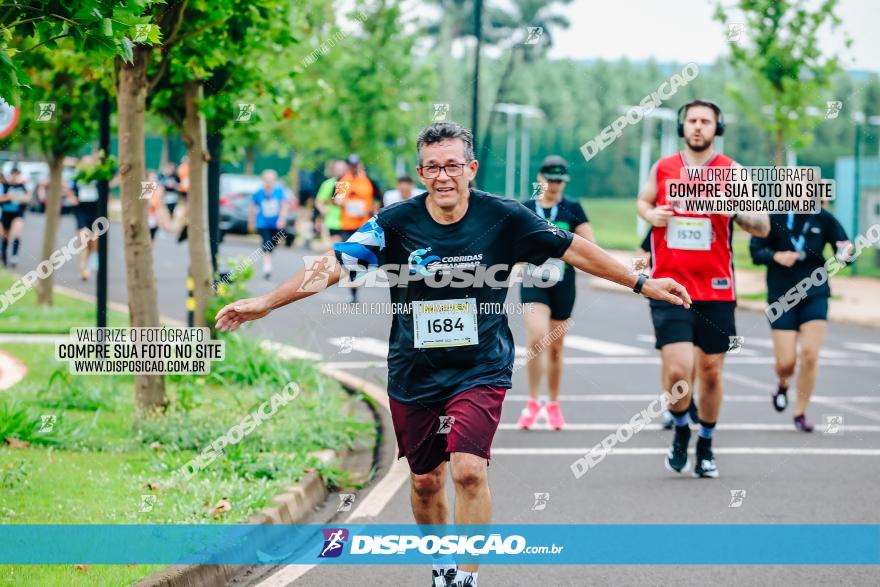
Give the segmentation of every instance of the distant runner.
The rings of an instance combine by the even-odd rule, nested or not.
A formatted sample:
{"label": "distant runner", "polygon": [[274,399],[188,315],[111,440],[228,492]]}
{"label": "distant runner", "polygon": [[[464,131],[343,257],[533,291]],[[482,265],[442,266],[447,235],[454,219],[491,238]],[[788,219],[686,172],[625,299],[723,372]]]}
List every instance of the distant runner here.
{"label": "distant runner", "polygon": [[19,169],[14,167],[4,182],[2,192],[0,196],[0,245],[0,257],[4,266],[10,265],[13,269],[17,266],[19,258],[20,241],[24,226],[24,218],[29,198],[29,193],[24,178]]}
{"label": "distant runner", "polygon": [[[786,292],[796,289],[797,284],[824,266],[826,260],[823,253],[827,245],[834,247],[840,260],[852,248],[844,229],[835,217],[824,208],[816,215],[794,214],[771,214],[771,233],[765,238],[755,237],[751,239],[750,251],[754,264],[767,265],[767,300],[771,304],[785,298]],[[773,407],[780,413],[788,406],[789,379],[794,376],[795,368],[799,362],[796,405],[794,412],[794,427],[802,432],[813,432],[814,426],[806,420],[806,409],[815,386],[821,345],[826,332],[828,307],[831,291],[826,277],[825,281],[806,290],[806,297],[788,310],[781,309],[769,317],[775,356],[775,370],[778,381],[777,389],[772,398]]]}
{"label": "distant runner", "polygon": [[[545,416],[550,427],[557,430],[563,429],[565,422],[558,399],[563,367],[563,345],[576,297],[576,284],[574,268],[558,259],[550,259],[541,267],[529,266],[529,270],[542,272],[549,270],[559,271],[559,281],[551,287],[530,287],[525,283],[519,288],[529,345],[528,375],[529,385],[529,399],[517,423],[522,429],[530,429],[541,415]],[[595,243],[593,232],[586,214],[578,200],[564,199],[563,191],[569,179],[567,162],[561,157],[552,155],[545,158],[536,179],[547,189],[541,192],[540,199],[530,199],[524,205],[549,223]],[[538,401],[545,360],[546,364],[549,402],[543,406]]]}
{"label": "distant runner", "polygon": [[277,234],[284,229],[286,225],[289,204],[282,188],[277,182],[278,176],[274,170],[264,170],[261,176],[264,184],[253,194],[249,214],[249,226],[251,230],[256,230],[262,240],[262,247],[265,252],[263,256],[263,270],[265,279],[270,280],[272,269],[271,254],[281,237]]}

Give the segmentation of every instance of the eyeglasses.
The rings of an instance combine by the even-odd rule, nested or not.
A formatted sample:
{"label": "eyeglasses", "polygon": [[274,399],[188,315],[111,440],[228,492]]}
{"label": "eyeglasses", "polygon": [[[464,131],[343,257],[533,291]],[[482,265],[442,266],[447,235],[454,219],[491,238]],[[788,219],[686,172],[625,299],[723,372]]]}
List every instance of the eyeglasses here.
{"label": "eyeglasses", "polygon": [[455,164],[450,164],[442,166],[433,165],[429,166],[423,166],[419,167],[424,177],[430,179],[438,178],[442,170],[445,170],[448,177],[457,177],[463,175],[463,170],[467,165],[467,163],[457,163]]}

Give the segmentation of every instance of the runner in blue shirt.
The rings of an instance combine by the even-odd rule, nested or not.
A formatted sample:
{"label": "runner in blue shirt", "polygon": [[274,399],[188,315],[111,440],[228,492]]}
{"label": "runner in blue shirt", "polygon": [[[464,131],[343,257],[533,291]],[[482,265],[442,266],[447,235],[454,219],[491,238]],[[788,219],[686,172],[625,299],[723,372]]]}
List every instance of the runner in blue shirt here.
{"label": "runner in blue shirt", "polygon": [[265,170],[262,174],[263,186],[253,194],[249,213],[249,229],[257,232],[260,236],[264,252],[263,259],[263,269],[265,280],[270,279],[272,269],[271,254],[275,247],[284,237],[283,231],[286,225],[288,210],[288,203],[282,187],[277,183],[278,175],[274,170]]}

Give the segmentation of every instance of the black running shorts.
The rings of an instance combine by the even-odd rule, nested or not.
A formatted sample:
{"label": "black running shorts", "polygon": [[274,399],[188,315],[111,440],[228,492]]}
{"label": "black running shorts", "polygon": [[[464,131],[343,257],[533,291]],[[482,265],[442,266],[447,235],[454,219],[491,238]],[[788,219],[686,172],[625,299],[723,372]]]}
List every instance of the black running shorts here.
{"label": "black running shorts", "polygon": [[[568,278],[548,288],[530,287],[520,286],[521,303],[540,303],[549,307],[551,312],[551,319],[560,321],[569,319],[572,313],[576,295],[576,283],[574,278]],[[566,272],[574,270],[566,267]]]}
{"label": "black running shorts", "polygon": [[708,354],[726,353],[729,348],[730,337],[736,335],[735,320],[736,302],[720,301],[694,301],[689,309],[662,301],[650,300],[650,308],[656,337],[655,348],[659,349],[668,344],[680,342],[690,342]]}

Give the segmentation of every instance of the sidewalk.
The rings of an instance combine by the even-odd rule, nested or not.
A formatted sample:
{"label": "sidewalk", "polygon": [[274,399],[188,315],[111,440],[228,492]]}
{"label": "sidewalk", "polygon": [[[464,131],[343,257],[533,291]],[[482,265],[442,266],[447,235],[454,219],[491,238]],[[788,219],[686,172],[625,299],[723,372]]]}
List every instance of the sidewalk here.
{"label": "sidewalk", "polygon": [[[861,277],[832,277],[831,287],[834,298],[829,305],[829,320],[833,322],[844,323],[870,327],[880,327],[880,280]],[[765,272],[752,270],[735,270],[737,293],[740,297],[745,295],[766,292]],[[760,300],[746,299],[738,299],[738,307],[748,310],[763,312],[767,306],[765,298]],[[628,291],[625,287],[600,279],[593,278],[590,285],[601,289],[621,291]],[[637,256],[635,252],[610,249],[609,253],[625,265],[630,266],[632,257]]]}

